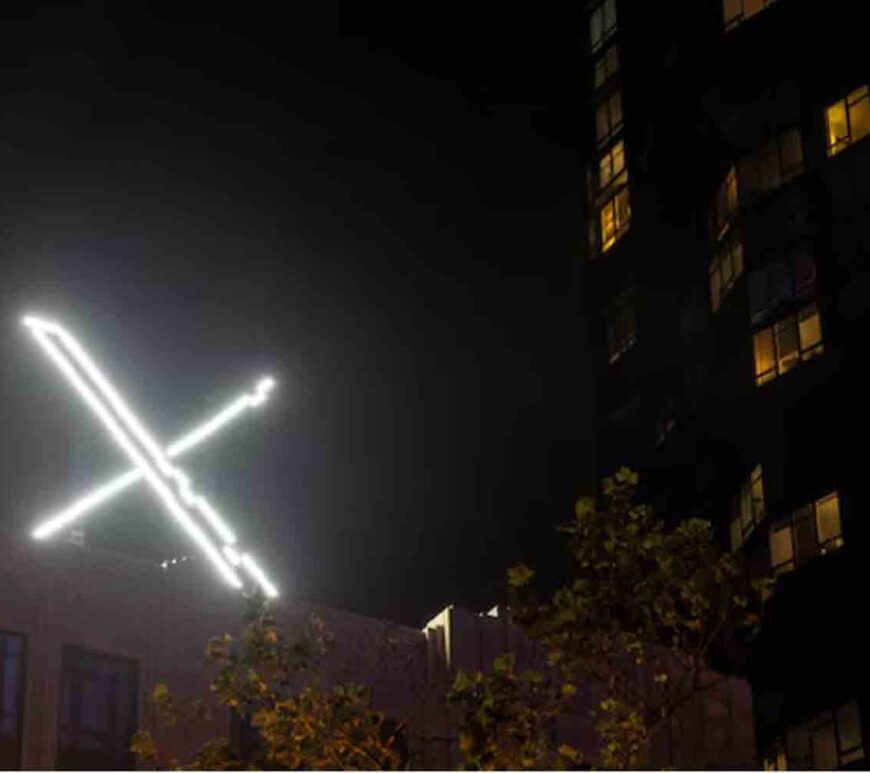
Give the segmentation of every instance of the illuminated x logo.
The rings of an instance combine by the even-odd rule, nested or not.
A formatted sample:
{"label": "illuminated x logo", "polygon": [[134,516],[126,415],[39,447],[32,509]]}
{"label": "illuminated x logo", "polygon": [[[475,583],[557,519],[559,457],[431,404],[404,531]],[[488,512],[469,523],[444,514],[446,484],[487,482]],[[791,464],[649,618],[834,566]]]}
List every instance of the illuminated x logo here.
{"label": "illuminated x logo", "polygon": [[241,414],[264,404],[275,383],[270,377],[259,381],[253,393],[242,395],[212,418],[162,450],[108,380],[73,336],[57,323],[26,316],[24,324],[133,464],[133,469],[96,489],[69,507],[40,524],[33,532],[34,538],[43,539],[74,522],[143,478],[147,481],[173,517],[213,564],[225,581],[239,589],[244,586],[237,570],[243,569],[269,598],[277,596],[277,591],[251,556],[236,549],[236,537],[210,503],[194,491],[188,477],[170,461],[201,443]]}

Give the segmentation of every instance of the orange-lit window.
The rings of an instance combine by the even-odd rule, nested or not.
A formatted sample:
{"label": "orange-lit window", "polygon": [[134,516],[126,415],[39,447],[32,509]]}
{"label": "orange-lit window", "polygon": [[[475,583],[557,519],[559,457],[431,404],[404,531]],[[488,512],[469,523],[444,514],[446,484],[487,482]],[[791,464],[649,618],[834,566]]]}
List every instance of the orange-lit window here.
{"label": "orange-lit window", "polygon": [[601,246],[602,253],[608,251],[624,233],[628,230],[631,216],[630,196],[628,187],[624,187],[602,206],[599,214]]}
{"label": "orange-lit window", "polygon": [[801,362],[823,353],[823,345],[821,325],[817,306],[813,303],[796,314],[790,315],[771,326],[758,331],[754,335],[754,352],[756,385],[761,385],[792,369]]}
{"label": "orange-lit window", "polygon": [[732,549],[736,550],[743,544],[758,524],[762,522],[765,516],[764,490],[762,469],[761,465],[756,465],[751,472],[748,481],[742,485],[740,491],[733,502],[731,525],[731,539]]}
{"label": "orange-lit window", "polygon": [[834,710],[828,710],[806,721],[791,726],[765,757],[765,770],[830,770],[839,769],[864,759],[861,715],[857,701],[851,701]]}
{"label": "orange-lit window", "polygon": [[598,171],[598,187],[600,193],[609,187],[624,185],[627,181],[627,173],[625,162],[624,142],[620,140],[611,147],[599,158]]}
{"label": "orange-lit window", "polygon": [[870,89],[865,85],[852,92],[844,99],[840,100],[827,108],[825,112],[827,131],[827,150],[828,156],[832,156],[842,151],[850,144],[857,141],[870,134]]}
{"label": "orange-lit window", "polygon": [[742,275],[744,266],[742,244],[738,241],[734,241],[723,246],[710,263],[709,274],[712,311],[717,311],[723,298],[730,292],[737,280]]}
{"label": "orange-lit window", "polygon": [[738,184],[736,168],[732,165],[716,195],[714,213],[714,225],[717,238],[722,238],[728,231],[737,213],[738,207]]}
{"label": "orange-lit window", "polygon": [[833,492],[799,509],[788,518],[780,521],[771,526],[769,539],[770,543],[771,567],[776,575],[791,571],[814,557],[839,549],[843,544],[839,499],[838,494]]}
{"label": "orange-lit window", "polygon": [[621,94],[617,91],[600,103],[596,110],[596,138],[599,146],[604,144],[621,130],[623,121],[622,112]]}
{"label": "orange-lit window", "polygon": [[723,10],[724,22],[726,31],[730,30],[742,22],[750,18],[774,2],[774,0],[723,0]]}
{"label": "orange-lit window", "polygon": [[589,19],[590,38],[591,46],[593,51],[597,50],[604,42],[607,38],[615,32],[617,23],[615,0],[603,0],[591,11]]}
{"label": "orange-lit window", "polygon": [[615,362],[637,342],[637,329],[635,309],[630,293],[624,295],[611,305],[608,315],[607,323],[609,363]]}
{"label": "orange-lit window", "polygon": [[617,47],[614,43],[595,61],[594,76],[594,80],[595,88],[599,88],[617,73],[619,69],[619,59]]}

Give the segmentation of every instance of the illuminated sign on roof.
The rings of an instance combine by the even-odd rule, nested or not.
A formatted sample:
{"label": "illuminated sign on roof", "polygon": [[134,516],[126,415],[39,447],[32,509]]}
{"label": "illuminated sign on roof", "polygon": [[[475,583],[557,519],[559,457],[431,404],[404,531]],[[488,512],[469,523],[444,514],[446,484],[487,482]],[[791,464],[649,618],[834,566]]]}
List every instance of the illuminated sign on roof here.
{"label": "illuminated sign on roof", "polygon": [[170,461],[203,442],[246,411],[264,404],[275,383],[271,378],[260,379],[253,393],[244,394],[206,422],[162,449],[73,335],[57,323],[27,316],[23,323],[134,466],[132,470],[98,487],[81,499],[38,525],[33,532],[34,538],[43,539],[72,523],[142,479],[152,488],[169,513],[211,562],[224,580],[239,590],[244,586],[238,570],[242,570],[270,597],[276,597],[278,592],[250,554],[238,550],[236,536],[209,501],[195,491],[188,476]]}

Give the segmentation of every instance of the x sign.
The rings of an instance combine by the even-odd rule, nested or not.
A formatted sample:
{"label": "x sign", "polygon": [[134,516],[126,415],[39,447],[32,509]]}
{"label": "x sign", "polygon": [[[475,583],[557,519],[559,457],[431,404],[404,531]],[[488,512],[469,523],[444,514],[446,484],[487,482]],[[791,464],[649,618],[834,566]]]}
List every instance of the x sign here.
{"label": "x sign", "polygon": [[226,582],[241,590],[243,583],[237,571],[241,567],[269,597],[277,597],[277,591],[251,556],[237,551],[235,535],[208,501],[194,491],[187,475],[170,461],[200,443],[247,410],[263,404],[275,383],[269,378],[259,381],[254,393],[243,395],[209,420],[163,450],[75,338],[59,324],[33,317],[25,317],[23,323],[132,463],[133,469],[97,489],[36,528],[32,534],[39,539],[46,537],[74,521],[143,478],[152,488],[167,510],[212,563]]}

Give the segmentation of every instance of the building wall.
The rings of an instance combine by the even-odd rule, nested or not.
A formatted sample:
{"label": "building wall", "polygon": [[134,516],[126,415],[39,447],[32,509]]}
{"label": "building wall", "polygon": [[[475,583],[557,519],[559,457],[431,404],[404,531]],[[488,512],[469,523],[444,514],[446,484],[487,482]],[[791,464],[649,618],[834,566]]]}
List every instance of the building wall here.
{"label": "building wall", "polygon": [[[6,534],[0,544],[0,631],[26,636],[26,665],[20,766],[27,769],[56,768],[62,654],[65,644],[133,660],[137,667],[138,727],[151,728],[163,753],[183,757],[210,738],[229,733],[229,715],[219,711],[212,724],[166,728],[158,724],[149,697],[154,683],[165,682],[179,699],[208,698],[209,673],[202,660],[209,637],[238,631],[244,600],[217,582],[208,568],[194,561],[164,570],[147,562],[61,541],[36,544],[25,537]],[[421,630],[334,610],[291,602],[275,607],[280,626],[287,635],[302,631],[313,613],[323,620],[333,642],[322,660],[326,684],[351,681],[372,686],[374,705],[392,719],[405,723],[410,766],[419,769],[457,768],[459,712],[446,706],[444,696],[457,668],[487,670],[497,654],[514,651],[519,669],[544,667],[543,653],[503,617],[484,616],[449,606]],[[745,683],[733,680],[681,713],[679,741],[672,747],[658,745],[656,754],[665,761],[675,754],[695,768],[705,759],[726,760],[731,768],[751,767],[753,748],[750,726],[744,721],[751,701]],[[589,688],[574,715],[561,723],[560,737],[566,742],[588,743],[593,731],[587,708],[595,692]],[[726,729],[708,740],[704,729],[714,716],[727,717]]]}
{"label": "building wall", "polygon": [[[839,495],[843,545],[809,560],[779,580],[751,661],[759,745],[771,760],[790,731],[857,699],[864,739],[870,737],[870,670],[865,653],[869,642],[853,597],[867,584],[866,467],[861,450],[868,428],[863,375],[870,308],[866,215],[870,204],[870,136],[832,155],[827,150],[826,107],[870,82],[862,3],[835,0],[823,5],[798,1],[704,0],[663,5],[615,0],[616,23],[609,41],[620,49],[618,82],[599,90],[590,82],[584,139],[590,171],[599,162],[592,135],[595,111],[612,88],[621,89],[625,148],[632,206],[631,227],[607,253],[586,252],[593,328],[597,339],[598,443],[603,475],[622,463],[639,468],[659,511],[668,517],[703,516],[713,521],[724,546],[728,545],[735,496],[755,465],[763,468],[765,514],[741,548],[754,572],[771,572],[771,528],[803,505],[835,490]],[[755,383],[753,335],[812,301],[819,308],[824,352],[761,386]],[[720,244],[710,218],[715,195],[731,164],[737,167],[739,201],[732,228],[743,244],[743,270],[717,309],[712,305],[708,270]],[[815,284],[802,301],[780,300],[761,324],[750,316],[752,277],[803,251],[815,260]],[[793,179],[763,194],[740,164],[792,127],[800,131],[803,168]],[[609,364],[604,322],[608,305],[627,284],[638,288],[636,345]],[[654,425],[667,398],[674,397],[673,429],[657,444]],[[748,11],[741,22],[726,28],[725,14]],[[602,1],[587,3],[589,23]],[[597,212],[591,199],[586,218],[594,224]],[[589,49],[589,73],[600,54]]]}

